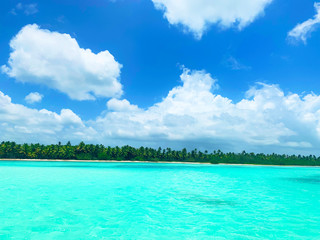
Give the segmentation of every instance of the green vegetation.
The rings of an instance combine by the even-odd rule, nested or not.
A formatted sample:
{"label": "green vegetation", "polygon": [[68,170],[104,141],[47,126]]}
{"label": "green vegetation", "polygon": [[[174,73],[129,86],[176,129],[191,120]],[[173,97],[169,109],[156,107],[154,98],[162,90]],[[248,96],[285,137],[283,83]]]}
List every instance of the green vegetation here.
{"label": "green vegetation", "polygon": [[156,149],[145,147],[136,148],[128,146],[118,147],[107,147],[100,145],[86,144],[82,142],[78,145],[72,146],[70,142],[65,145],[61,145],[61,143],[54,145],[28,144],[17,144],[14,142],[2,142],[0,146],[0,158],[13,159],[62,159],[66,160],[70,159],[87,160],[114,160],[159,161],[199,162],[216,164],[220,163],[241,164],[253,164],[276,165],[295,165],[320,166],[320,158],[313,155],[307,156],[268,154],[261,154],[247,153],[244,151],[241,153],[224,153],[219,150],[210,153],[207,151],[202,152],[197,150],[187,151],[185,148],[180,151],[173,150],[169,148],[163,149],[160,148]]}

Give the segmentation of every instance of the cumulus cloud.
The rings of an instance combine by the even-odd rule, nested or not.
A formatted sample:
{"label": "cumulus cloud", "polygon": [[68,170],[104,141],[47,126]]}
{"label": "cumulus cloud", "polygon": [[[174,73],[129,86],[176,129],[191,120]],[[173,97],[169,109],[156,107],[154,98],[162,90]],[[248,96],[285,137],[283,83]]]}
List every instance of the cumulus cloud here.
{"label": "cumulus cloud", "polygon": [[0,122],[1,140],[13,140],[21,142],[32,142],[51,143],[63,140],[72,140],[85,139],[90,140],[90,136],[94,136],[95,132],[92,128],[85,126],[79,116],[69,109],[62,109],[60,114],[44,109],[40,110],[29,108],[23,105],[12,103],[11,98],[0,91]]}
{"label": "cumulus cloud", "polygon": [[193,33],[196,38],[201,38],[203,34],[211,25],[216,24],[223,28],[236,27],[241,29],[254,21],[259,15],[263,14],[266,6],[272,2],[272,0],[246,0],[242,1],[236,0],[152,0],[157,9],[164,11],[164,17],[168,20],[170,24],[177,25],[181,25],[188,31]]}
{"label": "cumulus cloud", "polygon": [[39,111],[17,104],[12,103],[10,98],[2,93],[0,95],[0,140],[41,141],[41,142],[71,140],[78,142],[82,140],[86,141],[113,145],[117,144],[144,145],[156,147],[158,146],[180,148],[186,146],[192,148],[206,149],[211,150],[219,148],[225,151],[239,151],[272,152],[306,154],[320,154],[318,147],[320,143],[320,96],[314,94],[300,95],[292,93],[286,94],[277,85],[258,83],[247,91],[242,100],[236,102],[215,92],[218,87],[217,80],[204,71],[192,71],[185,68],[180,77],[181,85],[173,88],[161,101],[145,109],[140,108],[126,100],[111,99],[107,103],[107,108],[98,118],[87,121],[83,121],[69,109],[62,110],[60,114],[43,109]]}
{"label": "cumulus cloud", "polygon": [[133,111],[129,111],[128,102],[126,102],[126,111],[113,111],[97,118],[93,126],[102,134],[104,139],[112,138],[138,140],[146,142],[163,142],[167,144],[181,142],[181,146],[191,142],[193,146],[214,146],[227,147],[230,151],[245,149],[249,149],[257,151],[264,151],[263,149],[281,150],[291,148],[290,152],[298,152],[302,149],[308,149],[305,151],[315,151],[320,139],[320,96],[309,94],[303,97],[296,94],[286,94],[276,85],[269,85],[260,83],[248,90],[244,99],[236,103],[230,99],[214,93],[217,81],[204,71],[192,71],[185,69],[181,77],[182,85],[172,89],[162,101],[146,109],[138,109],[132,107]]}
{"label": "cumulus cloud", "polygon": [[42,29],[40,29],[38,25],[34,24],[25,26],[10,42],[11,52],[7,65],[2,66],[2,71],[18,81],[45,85],[68,95],[71,99],[80,100],[93,100],[97,97],[118,97],[122,95],[122,86],[119,80],[121,66],[107,50],[95,54],[89,49],[80,48],[76,40],[69,35]]}
{"label": "cumulus cloud", "polygon": [[25,97],[25,101],[30,104],[37,103],[42,101],[43,95],[38,93],[39,92],[32,92]]}
{"label": "cumulus cloud", "polygon": [[319,26],[320,22],[320,3],[314,3],[314,7],[315,7],[317,13],[316,14],[313,18],[309,19],[302,23],[296,25],[288,34],[289,39],[297,40],[306,43],[307,38],[310,36],[311,32],[315,31],[318,26]]}
{"label": "cumulus cloud", "polygon": [[120,112],[129,111],[134,111],[138,110],[138,106],[137,105],[133,105],[127,100],[126,99],[120,100],[112,98],[107,102],[107,106],[109,110],[114,111]]}

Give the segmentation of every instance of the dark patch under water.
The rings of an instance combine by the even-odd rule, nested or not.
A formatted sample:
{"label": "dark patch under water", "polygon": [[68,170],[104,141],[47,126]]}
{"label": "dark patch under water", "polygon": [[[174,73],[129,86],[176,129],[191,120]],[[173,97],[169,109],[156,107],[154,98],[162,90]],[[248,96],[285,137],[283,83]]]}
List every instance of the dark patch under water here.
{"label": "dark patch under water", "polygon": [[213,207],[227,206],[231,207],[237,205],[237,204],[235,201],[223,199],[207,196],[200,195],[196,194],[183,194],[182,196],[190,201],[199,203],[200,204],[204,204]]}
{"label": "dark patch under water", "polygon": [[320,175],[315,175],[311,176],[304,177],[290,178],[286,178],[287,180],[303,183],[319,184],[320,184]]}

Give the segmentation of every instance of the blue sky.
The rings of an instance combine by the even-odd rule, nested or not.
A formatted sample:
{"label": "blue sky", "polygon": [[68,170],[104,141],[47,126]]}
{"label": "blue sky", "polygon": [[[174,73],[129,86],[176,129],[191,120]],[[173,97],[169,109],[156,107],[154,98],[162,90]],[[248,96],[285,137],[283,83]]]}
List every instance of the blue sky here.
{"label": "blue sky", "polygon": [[233,0],[200,1],[188,0],[175,1],[171,0],[93,0],[20,1],[11,0],[3,2],[0,10],[0,66],[4,66],[0,74],[0,89],[2,96],[0,103],[1,129],[3,133],[0,140],[15,140],[19,142],[53,143],[70,140],[75,144],[81,141],[111,145],[122,144],[140,145],[199,148],[212,150],[218,148],[227,151],[281,152],[288,153],[319,154],[317,147],[320,141],[320,92],[318,60],[320,33],[317,29],[320,19],[317,15],[318,6],[314,1],[290,0],[248,0],[240,2]]}

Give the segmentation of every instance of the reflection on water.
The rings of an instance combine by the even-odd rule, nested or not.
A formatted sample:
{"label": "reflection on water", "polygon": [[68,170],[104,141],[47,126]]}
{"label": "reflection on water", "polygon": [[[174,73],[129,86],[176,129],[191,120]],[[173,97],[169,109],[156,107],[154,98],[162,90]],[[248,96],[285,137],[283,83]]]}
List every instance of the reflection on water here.
{"label": "reflection on water", "polygon": [[51,167],[62,168],[90,168],[101,169],[105,168],[112,169],[152,169],[157,170],[161,169],[166,170],[184,170],[192,168],[196,168],[199,166],[193,165],[176,164],[156,163],[119,163],[121,164],[115,163],[101,163],[87,164],[83,164],[79,163],[81,164],[76,164],[68,165],[64,164],[58,165],[49,166]]}
{"label": "reflection on water", "polygon": [[120,164],[113,167],[116,168],[121,168],[136,169],[134,168],[143,169],[170,169],[183,169],[192,168],[196,168],[200,165],[182,164],[177,164],[159,163],[146,163],[148,164],[140,163],[130,163],[128,164]]}
{"label": "reflection on water", "polygon": [[91,168],[101,169],[105,168],[112,169],[156,169],[156,170],[161,169],[167,169],[165,170],[175,169],[173,170],[182,169],[197,168],[201,166],[205,167],[210,165],[203,165],[183,164],[179,164],[163,163],[159,162],[151,163],[135,162],[129,163],[118,161],[120,162],[88,162],[90,163],[84,162],[53,162],[55,161],[49,162],[39,162],[35,161],[25,162],[17,162],[5,161],[1,163],[3,165],[19,167],[28,167],[35,168],[33,167],[46,168],[88,168],[93,169]]}

